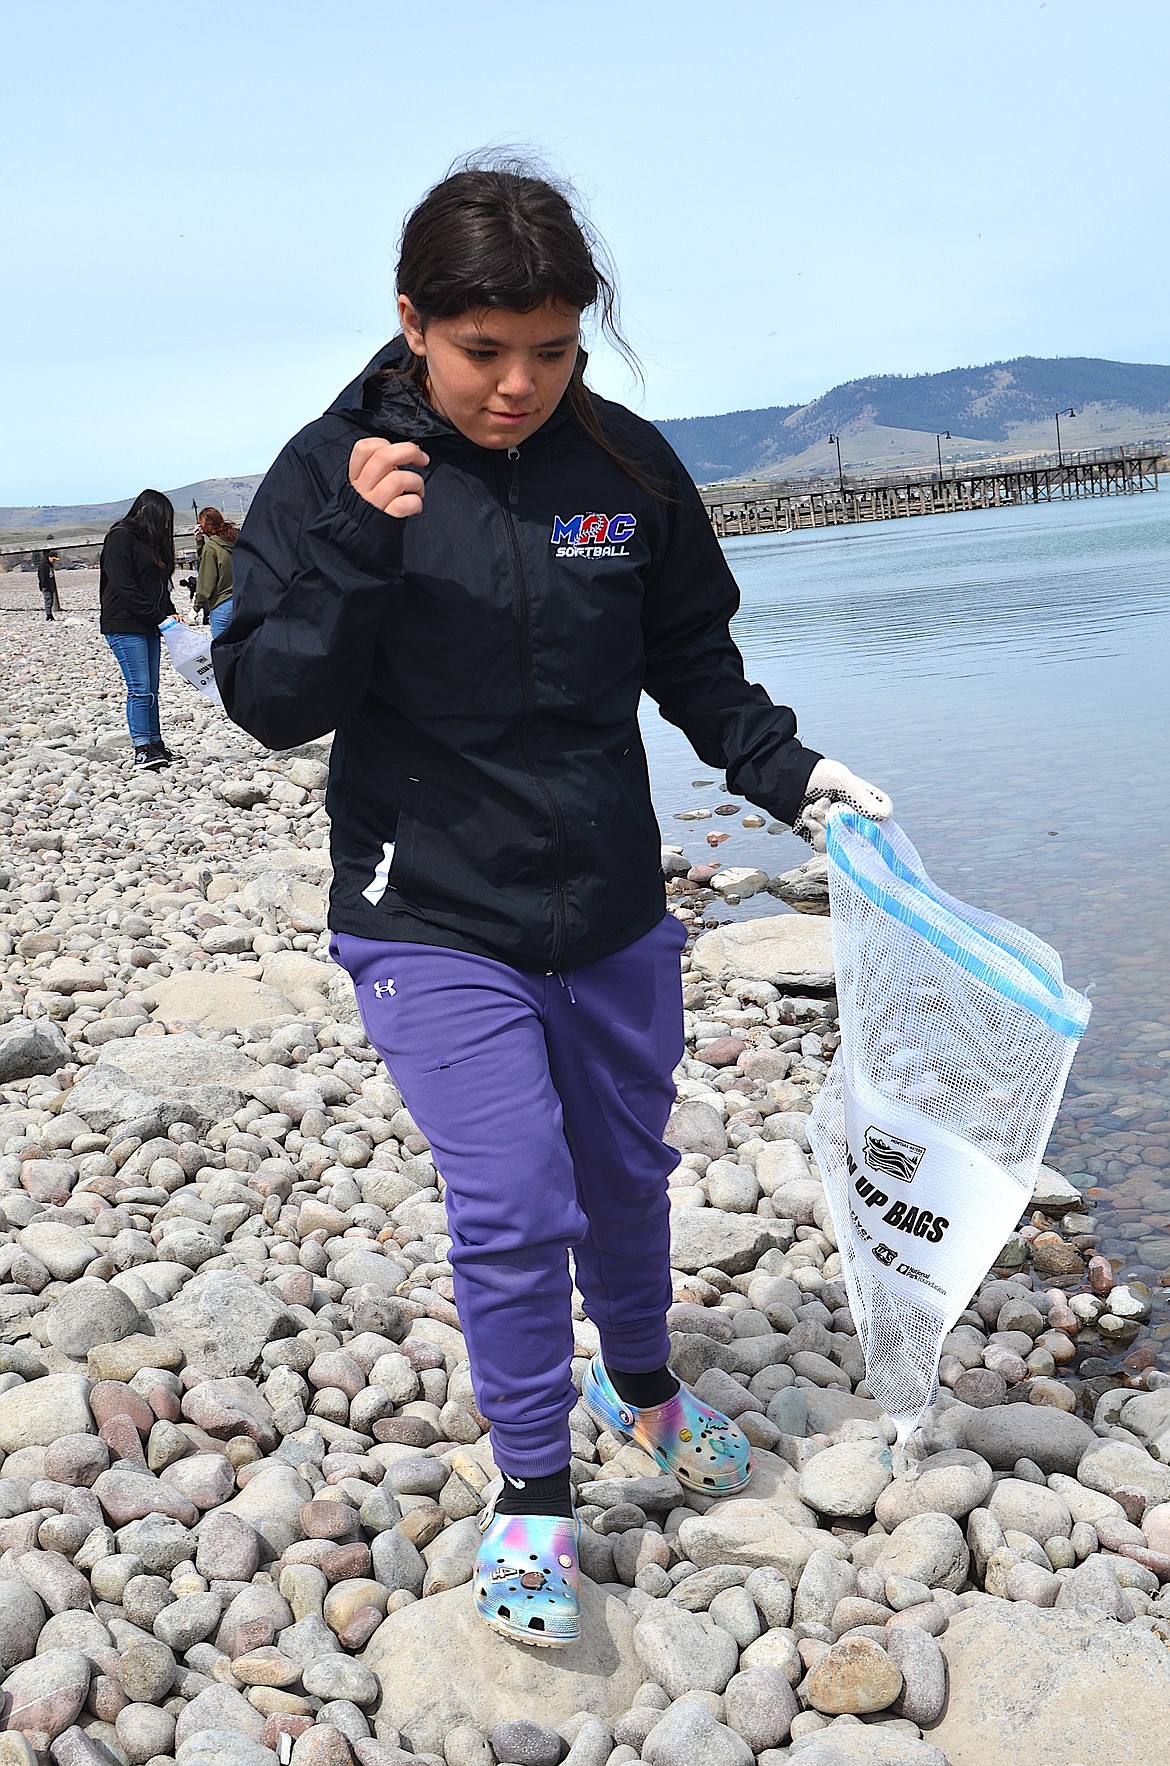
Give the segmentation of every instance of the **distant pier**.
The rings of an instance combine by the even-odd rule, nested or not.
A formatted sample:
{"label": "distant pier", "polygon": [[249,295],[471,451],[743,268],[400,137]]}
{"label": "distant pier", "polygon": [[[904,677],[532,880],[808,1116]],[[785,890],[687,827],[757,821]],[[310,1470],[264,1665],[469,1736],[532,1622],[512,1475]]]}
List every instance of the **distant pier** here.
{"label": "distant pier", "polygon": [[947,469],[931,475],[845,478],[844,484],[746,483],[701,487],[701,495],[718,538],[724,538],[1006,507],[1157,491],[1159,470],[1166,471],[1165,450],[1115,450],[1055,463]]}

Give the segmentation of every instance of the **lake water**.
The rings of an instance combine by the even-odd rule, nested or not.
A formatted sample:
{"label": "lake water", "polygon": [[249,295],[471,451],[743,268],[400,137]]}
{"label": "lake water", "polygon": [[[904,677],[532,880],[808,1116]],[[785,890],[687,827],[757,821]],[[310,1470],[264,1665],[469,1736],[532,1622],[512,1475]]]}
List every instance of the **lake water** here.
{"label": "lake water", "polygon": [[[751,678],[798,712],[803,739],[891,792],[897,817],[937,883],[960,898],[1025,924],[1060,951],[1069,983],[1091,993],[1094,1009],[1049,1151],[1049,1161],[1070,1175],[1089,1173],[1105,1251],[1157,1281],[1170,1262],[1170,493],[1152,494],[726,541],[724,547],[744,597],[734,628]],[[738,818],[695,823],[674,820],[675,812],[730,801],[686,741],[648,706],[643,722],[664,840],[708,860],[707,832],[730,832],[717,856],[776,874],[808,858],[796,837],[743,829]],[[781,911],[766,893],[717,915],[722,919]]]}

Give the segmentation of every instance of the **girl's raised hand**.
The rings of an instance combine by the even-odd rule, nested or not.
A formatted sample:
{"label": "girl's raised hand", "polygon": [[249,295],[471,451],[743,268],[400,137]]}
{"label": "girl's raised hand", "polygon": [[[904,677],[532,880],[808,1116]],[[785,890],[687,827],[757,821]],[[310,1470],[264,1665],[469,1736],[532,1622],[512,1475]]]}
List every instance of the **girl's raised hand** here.
{"label": "girl's raised hand", "polygon": [[351,453],[348,474],[351,485],[366,500],[385,513],[398,518],[414,516],[422,511],[426,483],[414,468],[429,465],[429,458],[416,444],[409,442],[392,443],[380,438],[367,437],[356,442]]}

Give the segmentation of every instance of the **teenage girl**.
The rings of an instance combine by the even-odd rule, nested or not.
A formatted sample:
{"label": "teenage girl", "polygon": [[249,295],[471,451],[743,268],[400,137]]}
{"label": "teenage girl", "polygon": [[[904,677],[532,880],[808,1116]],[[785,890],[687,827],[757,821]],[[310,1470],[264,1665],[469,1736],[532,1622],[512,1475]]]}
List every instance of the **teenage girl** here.
{"label": "teenage girl", "polygon": [[218,508],[208,506],[197,512],[197,530],[204,538],[199,554],[198,575],[191,609],[193,620],[205,613],[213,638],[218,638],[231,622],[233,610],[233,552],[238,533],[236,525],[226,519]]}
{"label": "teenage girl", "polygon": [[170,765],[173,757],[162,740],[159,715],[160,623],[175,613],[171,598],[171,581],[175,567],[173,505],[164,494],[149,488],[140,493],[129,511],[108,532],[100,556],[100,629],[116,659],[127,688],[126,713],[136,769],[154,770]]}
{"label": "teenage girl", "polygon": [[795,716],[747,681],[729,627],[739,595],[693,483],[654,427],[586,389],[580,323],[594,309],[617,344],[614,289],[596,241],[560,191],[524,170],[472,168],[438,184],[406,221],[397,272],[400,332],[328,411],[289,443],[263,482],[235,550],[235,621],[212,653],[228,713],[268,747],[287,748],[335,729],[328,799],[335,876],[330,911],[334,957],[352,976],[362,1017],[445,1178],[454,1283],[476,1391],[502,1481],[489,1500],[473,1586],[478,1611],[502,1633],[531,1643],[569,1643],[579,1634],[577,1540],[569,1480],[573,1273],[602,1346],[586,1373],[581,1397],[599,1424],[638,1443],[685,1486],[715,1496],[743,1489],[752,1469],[746,1437],[669,1373],[665,1315],[671,1300],[667,1179],[678,1158],[662,1141],[683,1046],[679,923],[665,911],[660,844],[636,713],[644,690],[734,791],[814,837],[832,800],[888,815],[885,796],[797,741]]}

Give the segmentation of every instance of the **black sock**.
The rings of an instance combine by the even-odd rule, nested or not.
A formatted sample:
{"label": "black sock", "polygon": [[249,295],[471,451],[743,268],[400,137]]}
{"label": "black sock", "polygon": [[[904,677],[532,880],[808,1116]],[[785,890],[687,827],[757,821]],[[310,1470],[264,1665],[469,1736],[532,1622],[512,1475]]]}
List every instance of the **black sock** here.
{"label": "black sock", "polygon": [[667,1366],[648,1372],[628,1372],[615,1369],[606,1364],[606,1372],[618,1396],[626,1403],[640,1409],[656,1407],[672,1398],[679,1389],[679,1383]]}
{"label": "black sock", "polygon": [[495,1509],[496,1514],[559,1516],[571,1519],[573,1508],[569,1468],[567,1464],[562,1470],[548,1475],[520,1480],[503,1473],[503,1488]]}

